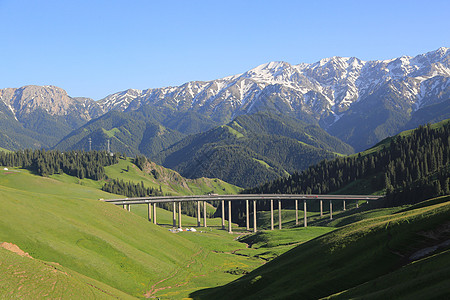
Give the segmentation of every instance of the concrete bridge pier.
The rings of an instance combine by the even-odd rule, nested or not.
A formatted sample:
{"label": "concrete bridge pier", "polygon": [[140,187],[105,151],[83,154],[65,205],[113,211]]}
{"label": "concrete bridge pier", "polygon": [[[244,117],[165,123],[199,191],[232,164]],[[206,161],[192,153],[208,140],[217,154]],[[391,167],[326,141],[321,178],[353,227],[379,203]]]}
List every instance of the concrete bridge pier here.
{"label": "concrete bridge pier", "polygon": [[303,200],[303,204],[304,216],[304,227],[307,227],[307,207],[306,200]]}
{"label": "concrete bridge pier", "polygon": [[228,201],[228,232],[231,233],[232,233],[232,228],[231,224],[232,226],[231,213],[231,201]]}
{"label": "concrete bridge pier", "polygon": [[178,228],[182,228],[181,215],[182,215],[181,212],[181,202],[178,202]]}
{"label": "concrete bridge pier", "polygon": [[257,232],[257,222],[256,224],[257,220],[256,219],[257,215],[256,200],[253,200],[253,232]]}
{"label": "concrete bridge pier", "polygon": [[151,222],[152,216],[151,218],[152,214],[152,210],[151,203],[148,203],[148,221]]}
{"label": "concrete bridge pier", "polygon": [[200,201],[197,201],[197,226],[200,227],[201,225],[201,216],[200,205]]}
{"label": "concrete bridge pier", "polygon": [[279,229],[282,229],[281,211],[281,200],[278,200],[278,213]]}
{"label": "concrete bridge pier", "polygon": [[330,199],[329,203],[330,209],[330,220],[334,219],[333,218],[333,214],[332,216],[333,213],[332,208],[333,210],[332,206],[332,202]]}
{"label": "concrete bridge pier", "polygon": [[127,207],[128,211],[131,211],[131,205],[129,204],[127,205],[128,209]]}
{"label": "concrete bridge pier", "polygon": [[320,215],[322,218],[323,214],[323,200],[320,200]]}
{"label": "concrete bridge pier", "polygon": [[271,230],[274,230],[274,214],[273,203],[273,199],[270,200],[271,216]]}
{"label": "concrete bridge pier", "polygon": [[343,209],[345,212],[346,208],[346,200],[343,200]]}
{"label": "concrete bridge pier", "polygon": [[298,201],[296,198],[295,203],[295,209],[296,221],[296,225],[300,224],[299,223],[298,212]]}
{"label": "concrete bridge pier", "polygon": [[126,209],[126,206],[127,205],[123,204],[123,209]]}
{"label": "concrete bridge pier", "polygon": [[206,201],[203,201],[203,209],[204,225],[205,229],[207,226],[207,222],[206,220],[207,216]]}
{"label": "concrete bridge pier", "polygon": [[249,231],[250,231],[249,216],[249,200],[246,200],[246,230]]}
{"label": "concrete bridge pier", "polygon": [[173,228],[176,228],[176,204],[175,202],[171,202],[173,203]]}
{"label": "concrete bridge pier", "polygon": [[356,202],[356,208],[359,208],[359,203],[357,199]]}
{"label": "concrete bridge pier", "polygon": [[221,200],[221,201],[222,217],[221,215],[222,219],[222,228],[224,231],[225,227],[225,209],[224,200]]}
{"label": "concrete bridge pier", "polygon": [[153,203],[153,223],[156,224],[157,224],[156,215],[157,214],[156,211],[156,203]]}

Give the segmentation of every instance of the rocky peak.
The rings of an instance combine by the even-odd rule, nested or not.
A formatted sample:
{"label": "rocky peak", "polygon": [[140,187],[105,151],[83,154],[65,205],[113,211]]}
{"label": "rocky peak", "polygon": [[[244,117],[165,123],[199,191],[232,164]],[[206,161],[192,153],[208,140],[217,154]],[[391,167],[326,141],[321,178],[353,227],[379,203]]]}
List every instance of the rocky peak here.
{"label": "rocky peak", "polygon": [[82,119],[89,120],[92,118],[91,113],[95,111],[95,116],[99,116],[100,112],[98,106],[92,99],[86,98],[73,98],[69,96],[66,91],[61,88],[54,86],[43,86],[30,85],[18,88],[12,88],[0,89],[0,98],[9,108],[14,114],[16,118],[25,115],[29,114],[37,110],[41,110],[53,116],[64,116],[72,113],[79,114]]}

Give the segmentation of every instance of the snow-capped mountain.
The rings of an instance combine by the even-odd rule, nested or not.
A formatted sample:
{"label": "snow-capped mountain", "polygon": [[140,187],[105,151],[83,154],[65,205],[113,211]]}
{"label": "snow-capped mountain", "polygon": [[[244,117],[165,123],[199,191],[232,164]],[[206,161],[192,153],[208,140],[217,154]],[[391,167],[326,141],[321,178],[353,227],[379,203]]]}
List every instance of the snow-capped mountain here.
{"label": "snow-capped mountain", "polygon": [[[449,56],[449,48],[444,48],[414,57],[404,56],[395,59],[379,61],[363,61],[357,58],[331,57],[312,64],[292,65],[286,62],[272,62],[261,65],[242,74],[206,82],[193,81],[180,86],[143,90],[132,89],[113,94],[98,102],[105,111],[116,109],[123,110],[134,109],[147,104],[158,106],[165,105],[177,110],[195,110],[203,112],[214,118],[219,118],[225,115],[231,118],[238,114],[249,113],[271,102],[283,112],[289,111],[309,114],[319,121],[331,115],[338,117],[355,103],[363,100],[390,82],[395,82],[396,89],[402,90],[402,97],[410,104],[413,111],[427,104],[431,95],[437,96],[448,87],[450,73]],[[227,109],[231,113],[223,114],[222,109]]]}
{"label": "snow-capped mountain", "polygon": [[[437,50],[413,57],[407,56],[388,60],[372,61],[363,61],[354,57],[334,57],[323,59],[315,63],[292,65],[286,62],[272,62],[261,65],[244,73],[206,82],[197,81],[189,82],[180,86],[141,90],[129,90],[113,94],[98,102],[104,111],[115,110],[136,110],[143,106],[149,106],[157,108],[169,108],[176,111],[195,111],[223,123],[229,121],[238,115],[252,113],[263,110],[270,110],[282,113],[287,113],[311,122],[317,122],[323,127],[346,141],[352,142],[346,131],[358,131],[356,124],[347,124],[349,115],[356,114],[363,115],[373,113],[373,110],[363,111],[367,106],[375,105],[386,106],[381,100],[391,99],[391,105],[387,109],[395,114],[399,112],[406,113],[411,117],[417,110],[449,99],[450,66],[449,59],[449,48],[442,47]],[[349,127],[341,135],[332,129],[343,122]],[[394,131],[399,129],[408,121],[406,117],[395,125]],[[374,137],[374,142],[392,133],[388,131]],[[372,121],[372,131],[384,123],[380,118],[378,123]],[[373,142],[360,144],[365,148]]]}

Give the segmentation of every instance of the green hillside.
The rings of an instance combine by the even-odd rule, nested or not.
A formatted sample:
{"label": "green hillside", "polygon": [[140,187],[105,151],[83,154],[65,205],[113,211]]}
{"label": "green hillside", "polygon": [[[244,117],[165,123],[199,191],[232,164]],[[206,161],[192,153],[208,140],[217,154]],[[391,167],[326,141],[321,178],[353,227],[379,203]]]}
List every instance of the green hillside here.
{"label": "green hillside", "polygon": [[[449,294],[448,276],[441,276],[448,273],[448,264],[439,264],[439,262],[448,261],[450,252],[445,250],[444,242],[450,238],[447,227],[450,216],[450,196],[440,199],[439,203],[405,211],[364,220],[346,226],[300,245],[239,279],[222,287],[196,292],[191,295],[194,299],[259,299],[263,298],[280,299],[315,299],[335,294],[337,298],[366,297],[366,293],[372,293],[372,297],[378,299],[384,295],[396,298],[409,296],[419,299],[421,295],[427,298],[441,298]],[[412,285],[412,281],[418,283],[421,278],[425,280],[422,284]],[[440,250],[436,254],[431,250],[433,246]],[[395,278],[394,274],[399,276],[391,282],[388,278]],[[441,249],[436,246],[442,244]],[[413,269],[415,274],[409,273]]]}
{"label": "green hillside", "polygon": [[0,283],[0,292],[2,298],[15,299],[60,298],[83,299],[108,299],[112,298],[125,299],[137,299],[129,295],[100,282],[63,267],[57,263],[53,263],[27,257],[24,257],[0,247],[0,272],[2,275],[2,279]]}
{"label": "green hillside", "polygon": [[169,168],[176,170],[188,178],[207,177],[216,177],[243,187],[251,187],[266,181],[275,179],[298,170],[306,169],[310,165],[324,159],[330,159],[336,157],[335,152],[352,153],[352,148],[329,135],[317,126],[307,125],[295,119],[266,113],[257,113],[259,114],[238,117],[228,124],[217,127],[207,132],[189,136],[160,153],[155,157],[156,161]]}
{"label": "green hillside", "polygon": [[240,189],[219,179],[202,178],[194,179],[187,179],[183,177],[176,172],[158,165],[150,161],[146,161],[143,171],[132,162],[132,158],[118,160],[120,163],[105,167],[105,174],[110,178],[119,178],[127,182],[132,182],[136,184],[143,183],[145,187],[153,188],[158,190],[161,189],[163,194],[180,195],[194,195],[211,193],[222,194],[234,194],[239,193]]}
{"label": "green hillside", "polygon": [[283,115],[278,115],[267,112],[262,112],[251,115],[241,116],[237,117],[228,125],[238,131],[243,131],[247,134],[272,134],[291,138],[311,146],[333,152],[344,154],[350,154],[354,152],[353,148],[335,137],[328,134],[318,126],[303,122],[303,121]]}

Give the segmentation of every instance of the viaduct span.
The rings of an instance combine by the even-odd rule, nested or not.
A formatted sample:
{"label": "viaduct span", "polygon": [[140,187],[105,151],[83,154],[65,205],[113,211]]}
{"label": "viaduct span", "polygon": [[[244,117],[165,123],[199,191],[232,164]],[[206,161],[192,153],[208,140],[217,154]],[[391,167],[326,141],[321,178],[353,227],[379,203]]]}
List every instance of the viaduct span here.
{"label": "viaduct span", "polygon": [[231,206],[233,201],[246,201],[246,228],[250,231],[250,207],[249,202],[252,201],[253,223],[253,232],[257,231],[256,217],[257,207],[257,201],[266,200],[270,200],[271,216],[271,230],[274,230],[274,201],[278,201],[278,225],[281,230],[281,214],[282,200],[295,200],[295,206],[296,224],[299,225],[298,206],[298,201],[303,199],[303,226],[307,228],[307,200],[312,200],[319,201],[320,205],[320,216],[323,216],[323,200],[329,201],[330,220],[333,218],[333,201],[342,201],[343,206],[343,210],[346,210],[346,201],[356,201],[356,208],[358,208],[358,201],[376,201],[384,196],[362,195],[323,195],[301,194],[240,194],[236,195],[204,195],[182,196],[162,196],[114,199],[99,199],[102,201],[111,203],[117,205],[122,205],[124,209],[130,210],[133,204],[148,204],[148,220],[156,224],[156,203],[173,203],[173,226],[177,227],[177,220],[176,207],[178,203],[178,227],[182,228],[181,219],[181,209],[182,203],[189,202],[197,202],[197,225],[201,227],[201,206],[203,206],[203,226],[207,228],[206,207],[207,201],[221,201],[222,221],[222,228],[225,229],[225,201],[227,202],[228,208],[228,232],[232,232],[231,223]]}

